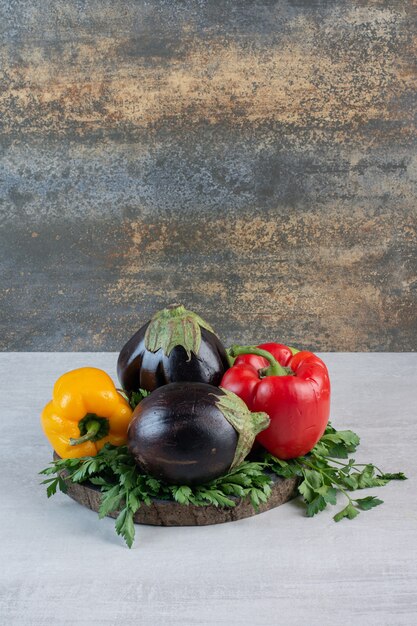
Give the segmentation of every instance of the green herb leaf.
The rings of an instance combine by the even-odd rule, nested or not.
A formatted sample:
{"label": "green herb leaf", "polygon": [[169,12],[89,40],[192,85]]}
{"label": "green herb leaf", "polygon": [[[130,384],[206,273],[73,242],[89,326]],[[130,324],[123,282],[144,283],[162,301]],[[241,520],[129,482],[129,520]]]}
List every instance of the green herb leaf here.
{"label": "green herb leaf", "polygon": [[337,490],[337,489],[333,487],[329,487],[323,497],[327,503],[334,505],[336,504]]}
{"label": "green herb leaf", "polygon": [[395,480],[407,480],[407,476],[402,472],[397,472],[399,473],[383,473],[382,475],[378,475],[377,478],[380,478],[388,481]]}
{"label": "green herb leaf", "polygon": [[128,400],[131,407],[134,410],[139,403],[146,397],[151,393],[148,390],[140,389],[137,391],[131,392]]}
{"label": "green herb leaf", "polygon": [[98,513],[100,519],[106,516],[108,513],[116,511],[119,507],[121,502],[125,495],[124,490],[121,489],[119,483],[109,489],[103,494],[101,502]]}
{"label": "green herb leaf", "polygon": [[265,461],[268,465],[268,466],[275,474],[284,478],[297,477],[302,477],[302,472],[298,464],[293,461],[288,462],[277,458],[270,454],[266,454]]}
{"label": "green herb leaf", "polygon": [[232,500],[223,494],[219,489],[211,488],[197,488],[195,494],[193,497],[192,503],[198,505],[202,503],[202,501],[206,501],[206,505],[208,503],[217,507],[219,506],[234,507],[236,503]]}
{"label": "green herb leaf", "polygon": [[104,478],[100,476],[96,477],[92,477],[89,479],[91,483],[97,486],[104,486],[108,484],[107,480]]}
{"label": "green herb leaf", "polygon": [[327,501],[326,500],[322,495],[318,495],[309,502],[306,509],[306,513],[308,517],[312,517],[313,516],[319,512],[324,510],[325,509],[327,505]]}
{"label": "green herb leaf", "polygon": [[304,480],[298,487],[299,491],[303,496],[307,503],[311,503],[315,500],[317,496],[325,496],[329,489],[329,487],[325,483],[324,475],[319,471],[307,469],[303,471]]}
{"label": "green herb leaf", "polygon": [[311,503],[315,498],[317,494],[314,491],[305,479],[298,487],[299,492],[307,503]]}
{"label": "green herb leaf", "polygon": [[360,441],[358,435],[351,430],[337,431],[332,428],[327,431],[327,430],[313,450],[313,454],[325,456],[332,458],[347,458],[348,454],[356,451]]}
{"label": "green herb leaf", "polygon": [[172,490],[173,496],[175,500],[181,504],[189,505],[190,503],[190,495],[192,495],[192,491],[190,487],[186,486],[181,486],[179,487],[173,487]]}
{"label": "green herb leaf", "polygon": [[359,511],[355,508],[351,502],[349,502],[349,504],[343,509],[338,513],[335,515],[333,519],[337,522],[338,522],[344,518],[353,519],[359,514]]}
{"label": "green herb leaf", "polygon": [[58,479],[58,486],[61,492],[66,494],[68,489],[66,481],[61,477],[63,476],[59,476]]}
{"label": "green herb leaf", "polygon": [[135,530],[132,511],[127,507],[121,510],[115,522],[115,528],[117,534],[122,536],[126,542],[126,543],[130,549],[133,545],[135,534]]}
{"label": "green herb leaf", "polygon": [[369,463],[360,474],[353,474],[354,477],[357,478],[357,488],[361,489],[380,486],[384,486],[389,480],[375,476],[375,467]]}
{"label": "green herb leaf", "polygon": [[334,431],[333,433],[325,434],[321,440],[328,441],[335,443],[340,443],[348,447],[355,448],[360,444],[360,440],[357,434],[350,430],[343,431]]}
{"label": "green herb leaf", "polygon": [[59,476],[51,481],[47,488],[47,496],[48,498],[55,494],[57,490],[59,481]]}
{"label": "green herb leaf", "polygon": [[129,508],[132,512],[134,514],[139,509],[141,505],[140,496],[140,491],[137,487],[136,489],[130,492],[129,493],[127,497],[127,504]]}
{"label": "green herb leaf", "polygon": [[358,480],[357,478],[358,474],[356,473],[350,475],[346,475],[344,472],[340,471],[338,476],[339,480],[339,485],[346,488],[351,491],[358,489]]}
{"label": "green herb leaf", "polygon": [[161,481],[159,481],[150,476],[146,478],[146,484],[151,490],[156,495],[159,491],[161,487]]}
{"label": "green herb leaf", "polygon": [[355,500],[356,505],[362,510],[369,510],[383,503],[383,501],[373,496],[369,496],[364,498]]}

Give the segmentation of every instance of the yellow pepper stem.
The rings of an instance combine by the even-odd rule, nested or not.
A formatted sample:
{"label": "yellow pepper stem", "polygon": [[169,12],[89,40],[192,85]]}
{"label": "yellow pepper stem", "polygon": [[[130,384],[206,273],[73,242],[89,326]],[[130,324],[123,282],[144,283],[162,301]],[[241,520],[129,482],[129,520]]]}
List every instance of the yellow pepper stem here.
{"label": "yellow pepper stem", "polygon": [[71,446],[79,445],[88,441],[97,441],[107,435],[109,431],[109,423],[107,418],[100,417],[89,412],[79,423],[80,437],[75,439],[70,437],[69,442]]}

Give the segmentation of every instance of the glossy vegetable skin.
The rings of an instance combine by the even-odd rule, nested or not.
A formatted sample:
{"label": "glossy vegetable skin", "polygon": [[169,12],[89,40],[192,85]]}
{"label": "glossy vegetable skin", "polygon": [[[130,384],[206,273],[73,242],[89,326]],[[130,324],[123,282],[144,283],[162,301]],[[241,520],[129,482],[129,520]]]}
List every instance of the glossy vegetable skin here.
{"label": "glossy vegetable skin", "polygon": [[[160,327],[168,336],[166,342],[158,342],[159,335],[155,342],[151,342],[150,335],[154,321],[152,320],[139,329],[121,350],[118,360],[117,369],[119,379],[122,386],[128,393],[140,389],[151,391],[163,385],[174,382],[201,382],[218,386],[224,373],[228,367],[228,361],[225,348],[209,326],[203,327],[198,323],[200,318],[180,307],[176,309],[172,309],[172,315],[167,311],[166,317],[158,320]],[[186,342],[189,336],[198,339],[192,342]],[[177,309],[181,309],[180,315],[176,316]],[[171,333],[173,324],[175,332]]]}
{"label": "glossy vegetable skin", "polygon": [[95,456],[100,449],[108,442],[117,446],[126,444],[127,436],[127,429],[132,416],[132,411],[128,403],[116,389],[113,382],[106,372],[96,368],[84,367],[67,372],[58,379],[54,386],[52,399],[44,408],[41,417],[41,423],[45,434],[57,454],[63,458],[77,458],[85,456]]}
{"label": "glossy vegetable skin", "polygon": [[233,366],[224,375],[221,385],[239,395],[252,411],[265,411],[271,419],[270,426],[258,435],[257,440],[271,453],[281,459],[292,459],[308,453],[324,433],[330,414],[330,382],[327,367],[321,359],[311,352],[294,350],[282,344],[268,343],[253,347],[233,346],[230,354],[237,357]]}
{"label": "glossy vegetable skin", "polygon": [[172,383],[159,388],[147,397],[136,407],[128,432],[128,447],[140,467],[146,472],[169,483],[189,485],[203,484],[225,473],[233,466],[240,463],[249,452],[257,433],[270,422],[265,414],[251,414],[242,401],[233,394],[204,383]]}

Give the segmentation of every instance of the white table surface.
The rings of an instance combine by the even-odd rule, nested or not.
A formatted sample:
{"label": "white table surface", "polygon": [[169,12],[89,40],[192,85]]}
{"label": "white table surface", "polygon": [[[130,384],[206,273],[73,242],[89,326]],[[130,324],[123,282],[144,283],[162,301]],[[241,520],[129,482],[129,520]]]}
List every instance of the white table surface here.
{"label": "white table surface", "polygon": [[385,500],[382,506],[336,524],[332,519],[333,509],[307,519],[298,500],[257,516],[237,522],[206,527],[170,527],[137,526],[137,540],[131,551],[114,532],[114,519],[99,520],[97,515],[61,493],[48,500],[37,472],[51,460],[51,450],[40,429],[39,413],[49,398],[54,380],[67,370],[86,365],[101,367],[115,377],[116,353],[4,353],[0,355],[1,413],[1,472],[0,623],[7,625],[61,626],[122,624],[126,626],[265,625],[344,625],[389,626],[417,624],[417,454],[417,354],[324,354],[332,380],[332,422],[336,428],[353,428],[363,441],[356,456],[358,461],[372,461],[386,471],[404,471],[410,480],[391,483],[386,487],[362,491],[361,496],[373,494]]}

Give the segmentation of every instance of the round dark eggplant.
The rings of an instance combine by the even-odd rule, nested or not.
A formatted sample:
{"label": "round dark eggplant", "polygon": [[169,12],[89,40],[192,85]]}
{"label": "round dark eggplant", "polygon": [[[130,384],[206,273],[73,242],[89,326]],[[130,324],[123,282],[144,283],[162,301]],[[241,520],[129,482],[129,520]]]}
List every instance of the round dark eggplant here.
{"label": "round dark eggplant", "polygon": [[251,413],[244,402],[232,392],[206,384],[205,383],[171,383],[159,388],[142,400],[135,410],[128,431],[128,447],[140,468],[147,473],[166,482],[179,485],[192,485],[203,484],[226,473],[232,468],[241,463],[249,452],[258,433],[269,425],[269,417],[264,413]]}
{"label": "round dark eggplant", "polygon": [[151,391],[163,385],[173,382],[202,382],[216,386],[220,384],[223,374],[229,366],[226,352],[224,347],[209,325],[196,314],[186,310],[183,306],[174,306],[162,310],[155,314],[151,320],[136,332],[122,349],[119,355],[117,367],[118,378],[123,388],[128,392],[136,391],[140,389]]}

